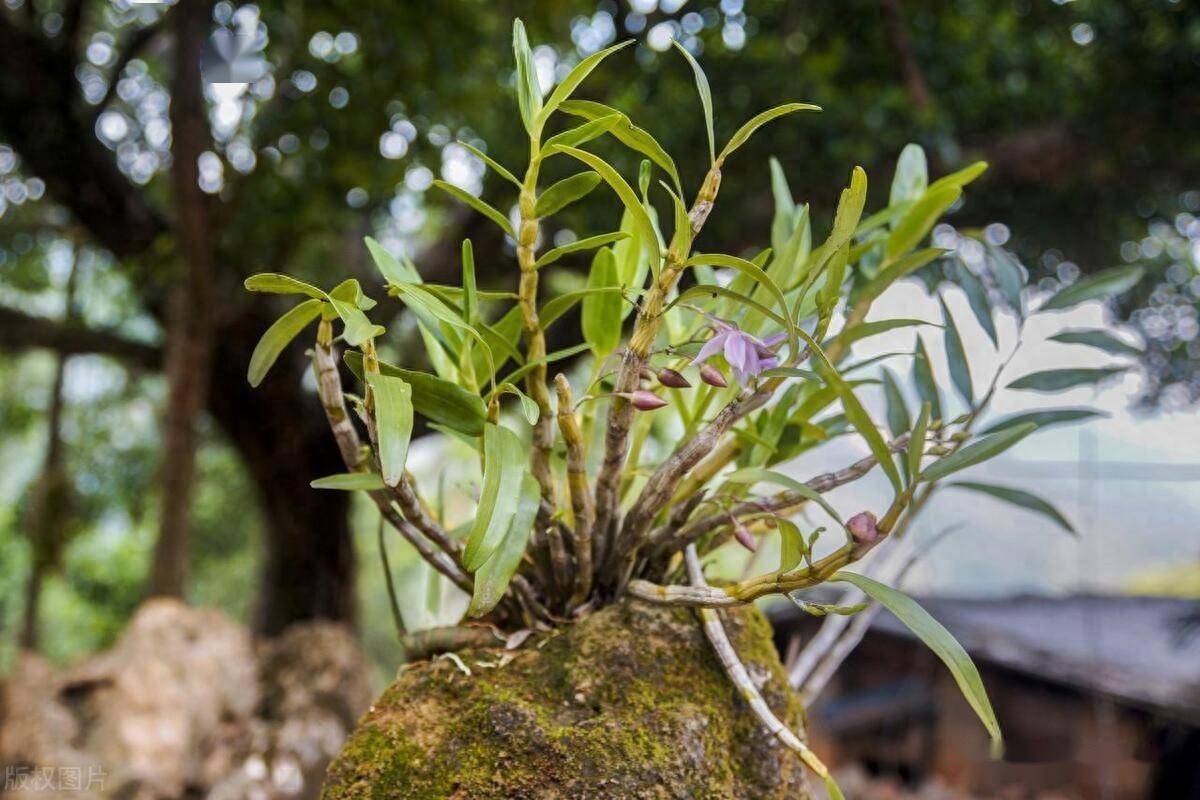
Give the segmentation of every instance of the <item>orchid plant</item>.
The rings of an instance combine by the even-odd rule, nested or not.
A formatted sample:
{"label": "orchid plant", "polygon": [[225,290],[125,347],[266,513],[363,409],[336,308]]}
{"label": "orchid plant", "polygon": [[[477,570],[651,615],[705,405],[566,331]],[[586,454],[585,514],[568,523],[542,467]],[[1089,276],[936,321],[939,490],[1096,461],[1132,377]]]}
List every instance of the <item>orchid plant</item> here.
{"label": "orchid plant", "polygon": [[[386,363],[376,350],[386,330],[367,316],[377,305],[352,278],[327,291],[282,274],[258,274],[246,280],[247,289],[305,297],[267,330],[252,358],[248,379],[257,386],[286,345],[315,322],[312,358],[317,388],[347,471],[313,481],[315,487],[366,492],[386,522],[437,572],[471,598],[466,615],[504,631],[553,628],[627,596],[658,605],[694,607],[729,674],[764,723],[837,793],[826,768],[767,708],[730,645],[717,610],[785,594],[815,613],[856,611],[806,602],[803,593],[825,583],[845,582],[895,612],[950,668],[973,708],[998,742],[999,728],[978,673],[963,649],[913,601],[874,579],[845,569],[902,531],[944,479],[1009,449],[1039,426],[1083,418],[1092,411],[1049,409],[976,429],[999,385],[1000,372],[979,392],[953,316],[943,301],[943,320],[869,319],[873,302],[892,284],[914,274],[946,276],[965,291],[977,322],[996,344],[995,313],[1026,315],[1023,269],[1007,252],[991,247],[985,269],[967,268],[944,249],[921,246],[933,227],[986,167],[980,162],[930,182],[922,149],[912,144],[900,156],[887,207],[866,217],[867,175],[855,167],[823,241],[816,241],[810,206],[796,203],[778,161],[770,163],[775,209],[768,248],[744,255],[698,252],[693,245],[715,207],[726,163],[759,127],[786,115],[820,111],[809,103],[787,103],[755,115],[718,151],[708,82],[699,63],[680,46],[699,88],[711,164],[689,206],[675,162],[647,131],[617,109],[572,97],[588,75],[628,41],[583,58],[544,99],[521,22],[514,25],[517,107],[531,146],[522,175],[470,145],[465,145],[516,192],[511,216],[447,182],[435,185],[496,223],[516,247],[515,293],[477,287],[472,243],[463,242],[460,285],[429,284],[410,260],[366,240],[387,290],[416,320],[431,371]],[[478,452],[482,478],[472,521],[450,528],[405,465],[415,418]],[[540,251],[544,221],[604,183],[621,203],[621,226]],[[900,381],[887,370],[880,381],[863,375],[877,359],[850,364],[853,343],[907,326],[924,328],[911,355],[915,416]],[[708,585],[704,560],[723,547],[755,548],[765,535],[780,541],[776,568],[732,583]],[[870,455],[856,463],[803,482],[783,468],[842,435],[862,438]],[[875,470],[886,476],[892,495],[879,509],[843,517],[824,494]],[[1119,290],[1137,276],[1115,271],[1067,287],[1039,309],[1063,308]],[[1093,382],[1124,367],[1037,372],[1010,383],[1009,388],[1053,391]],[[943,336],[952,384],[968,413],[947,414],[924,338],[930,329]],[[539,290],[543,274],[590,253],[586,287],[544,300]],[[477,642],[477,628],[459,626],[405,635],[410,653]],[[635,183],[585,146],[608,137],[644,157]],[[1016,488],[959,482],[962,486],[1065,522],[1048,503]],[[547,353],[546,330],[579,305],[583,344]],[[1088,331],[1067,340],[1119,355],[1131,346],[1103,331]],[[887,400],[885,429],[873,420],[859,395],[880,385]],[[794,516],[818,507],[836,533],[823,536]],[[544,168],[572,165],[583,170],[544,186]],[[344,391],[338,348],[362,388]],[[551,365],[567,366],[550,380]]]}

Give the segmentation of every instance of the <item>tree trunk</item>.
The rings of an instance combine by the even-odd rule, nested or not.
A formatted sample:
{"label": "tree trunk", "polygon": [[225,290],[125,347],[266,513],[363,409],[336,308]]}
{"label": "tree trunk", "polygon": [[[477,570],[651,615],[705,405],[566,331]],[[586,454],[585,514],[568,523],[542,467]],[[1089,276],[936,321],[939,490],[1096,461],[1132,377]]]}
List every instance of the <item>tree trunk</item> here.
{"label": "tree trunk", "polygon": [[162,485],[159,534],[154,552],[149,588],[150,595],[184,596],[191,503],[198,438],[197,424],[206,396],[212,336],[214,249],[206,198],[198,184],[199,174],[198,159],[210,140],[200,67],[200,54],[208,31],[211,2],[188,0],[172,16],[174,43],[174,75],[170,113],[173,139],[171,174],[179,249],[184,268],[184,279],[172,289],[167,314],[166,374],[168,394],[163,440]]}
{"label": "tree trunk", "polygon": [[[462,651],[459,663],[445,658],[407,666],[368,712],[329,771],[322,798],[332,800],[383,797],[549,800],[553,798],[812,798],[800,761],[762,727],[726,676],[692,612],[626,602],[600,610],[545,642],[531,639],[518,651]],[[800,731],[801,709],[787,684],[765,620],[757,609],[747,608],[726,614],[726,623],[736,649],[770,705],[794,730]]]}

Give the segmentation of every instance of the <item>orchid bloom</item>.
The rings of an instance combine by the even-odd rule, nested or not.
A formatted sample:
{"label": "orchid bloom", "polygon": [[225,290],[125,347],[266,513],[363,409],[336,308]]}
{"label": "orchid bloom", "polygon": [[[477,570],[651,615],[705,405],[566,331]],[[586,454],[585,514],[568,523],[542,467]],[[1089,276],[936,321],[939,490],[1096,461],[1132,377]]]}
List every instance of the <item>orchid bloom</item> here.
{"label": "orchid bloom", "polygon": [[786,338],[786,334],[780,333],[761,339],[738,328],[735,324],[710,316],[710,320],[716,332],[702,348],[691,363],[697,365],[722,352],[733,371],[739,384],[746,385],[749,379],[756,377],[764,371],[778,366],[778,358],[773,349]]}

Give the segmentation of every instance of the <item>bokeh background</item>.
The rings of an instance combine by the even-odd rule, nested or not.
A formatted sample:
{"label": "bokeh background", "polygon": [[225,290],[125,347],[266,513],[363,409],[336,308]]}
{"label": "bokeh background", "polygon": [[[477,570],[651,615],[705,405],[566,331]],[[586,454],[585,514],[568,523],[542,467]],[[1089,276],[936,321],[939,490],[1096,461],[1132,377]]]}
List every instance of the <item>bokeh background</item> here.
{"label": "bokeh background", "polygon": [[[345,1],[132,3],[128,0],[2,0],[0,33],[0,674],[12,667],[22,642],[59,665],[111,645],[148,593],[180,594],[269,636],[305,619],[354,623],[382,677],[397,665],[387,601],[375,559],[374,522],[347,496],[310,490],[310,479],[341,470],[296,345],[257,391],[245,384],[248,354],[281,307],[240,287],[249,273],[281,270],[326,286],[350,276],[375,285],[361,241],[366,234],[413,257],[428,281],[456,279],[458,241],[473,238],[483,285],[508,287],[516,278],[511,246],[481,218],[427,190],[438,177],[506,207],[505,187],[459,139],[510,165],[522,163],[524,142],[512,95],[511,20],[520,14],[534,40],[539,79],[546,88],[582,57],[622,38],[638,44],[594,74],[584,92],[630,114],[674,154],[688,186],[700,179],[707,145],[689,68],[668,46],[676,38],[703,61],[713,88],[718,141],[759,110],[791,99],[818,103],[825,111],[770,126],[737,153],[700,248],[735,253],[765,242],[773,212],[766,160],[778,157],[796,194],[825,225],[850,168],[861,163],[872,180],[868,210],[885,202],[897,154],[907,142],[923,145],[934,177],[981,158],[991,165],[933,237],[970,268],[987,256],[975,235],[1016,254],[1041,294],[1113,265],[1141,264],[1145,278],[1111,304],[1090,303],[1052,320],[1057,327],[1109,327],[1138,350],[1135,369],[1057,400],[1101,409],[1106,417],[1029,441],[984,469],[982,476],[1038,489],[1076,523],[1078,539],[1060,536],[1049,523],[976,499],[944,493],[922,524],[966,527],[915,568],[906,585],[917,594],[998,598],[1021,593],[1200,596],[1200,423],[1200,22],[1200,5],[1186,0],[815,0]],[[545,234],[558,243],[617,224],[617,208],[598,192]],[[937,304],[915,280],[884,297],[885,310],[936,320]],[[1069,345],[1037,343],[1016,367],[1045,369],[1071,362]],[[401,316],[389,323],[393,360],[419,364],[413,328]],[[985,372],[998,357],[980,334],[966,347]],[[554,277],[551,291],[575,288],[585,280],[583,263]],[[431,472],[456,456],[427,445],[414,451]],[[210,69],[227,68],[229,84],[204,83],[198,66],[202,52]],[[911,335],[861,348],[863,357],[910,346]],[[417,586],[405,614],[421,620],[428,591]],[[637,167],[626,152],[607,149],[627,175]],[[965,298],[950,291],[950,307],[965,314]],[[997,411],[1018,411],[1028,399],[1012,398]],[[871,483],[843,489],[848,504]],[[224,49],[203,49],[216,31]]]}

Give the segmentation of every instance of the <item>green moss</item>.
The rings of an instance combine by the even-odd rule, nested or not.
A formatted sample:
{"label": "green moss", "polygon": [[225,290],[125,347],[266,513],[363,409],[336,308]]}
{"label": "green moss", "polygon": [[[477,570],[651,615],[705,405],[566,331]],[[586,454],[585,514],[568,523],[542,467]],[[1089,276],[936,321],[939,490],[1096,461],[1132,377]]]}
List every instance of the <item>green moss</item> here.
{"label": "green moss", "polygon": [[[729,684],[692,614],[625,602],[602,610],[546,641],[532,642],[518,652],[470,651],[460,654],[473,673],[468,677],[447,659],[409,666],[376,702],[329,771],[323,797],[328,800],[455,798],[477,800],[509,798],[793,798],[805,796],[799,761],[767,735]],[[799,721],[799,704],[786,688],[766,620],[751,608],[728,616],[729,632],[752,675],[767,678],[763,694],[775,710],[795,724]]]}

